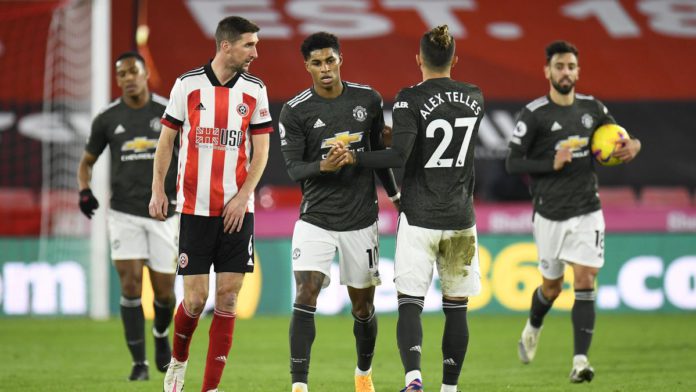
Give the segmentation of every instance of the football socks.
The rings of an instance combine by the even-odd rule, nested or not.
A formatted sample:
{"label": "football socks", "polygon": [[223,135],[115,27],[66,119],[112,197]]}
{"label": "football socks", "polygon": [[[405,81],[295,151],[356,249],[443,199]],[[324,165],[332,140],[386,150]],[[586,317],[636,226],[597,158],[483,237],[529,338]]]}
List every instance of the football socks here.
{"label": "football socks", "polygon": [[356,342],[357,360],[357,365],[358,369],[365,371],[369,370],[373,359],[378,327],[374,306],[373,306],[370,314],[366,319],[362,319],[353,314],[354,320],[354,325],[353,330]]}
{"label": "football socks", "polygon": [[529,319],[530,325],[537,329],[541,327],[545,316],[551,308],[554,302],[545,298],[542,292],[541,285],[533,292],[532,303],[530,311]]}
{"label": "football socks", "polygon": [[302,383],[307,384],[308,380],[309,364],[310,360],[311,348],[316,335],[316,331],[314,317],[316,311],[316,307],[294,303],[289,332],[290,336],[290,364],[292,380],[293,383]]}
{"label": "football socks", "polygon": [[468,299],[459,301],[443,298],[442,303],[443,311],[446,317],[442,342],[443,366],[443,374],[442,383],[448,385],[457,385],[459,377],[466,354],[469,338],[469,333],[467,321],[467,313]]}
{"label": "football socks", "polygon": [[596,293],[593,288],[583,290],[575,290],[575,301],[571,313],[574,335],[574,355],[587,355],[591,342],[594,329],[595,319],[595,301]]}
{"label": "football socks", "polygon": [[232,345],[235,320],[235,314],[215,309],[209,332],[209,343],[206,361],[202,391],[218,390],[217,389]]}
{"label": "football socks", "polygon": [[174,330],[172,355],[177,361],[184,362],[188,360],[190,343],[198,323],[200,314],[194,315],[188,312],[182,300],[177,310],[174,320]]}
{"label": "football socks", "polygon": [[126,341],[134,363],[144,363],[146,359],[145,357],[144,320],[144,315],[140,297],[134,298],[128,298],[123,295],[120,299],[121,318],[124,328]]}
{"label": "football socks", "polygon": [[406,373],[415,370],[420,370],[421,352],[421,347],[423,335],[421,321],[420,317],[423,309],[424,301],[424,297],[417,297],[405,295],[398,295],[398,302],[397,342],[403,366]]}

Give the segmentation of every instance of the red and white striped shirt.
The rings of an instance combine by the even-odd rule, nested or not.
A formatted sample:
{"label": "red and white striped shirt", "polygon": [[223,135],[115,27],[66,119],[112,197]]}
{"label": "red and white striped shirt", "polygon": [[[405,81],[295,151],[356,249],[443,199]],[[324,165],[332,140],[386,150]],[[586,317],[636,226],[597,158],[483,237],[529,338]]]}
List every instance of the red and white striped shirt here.
{"label": "red and white striped shirt", "polygon": [[[179,152],[177,186],[177,212],[205,216],[220,216],[226,203],[234,197],[245,182],[250,164],[251,135],[273,132],[266,88],[260,79],[246,73],[238,73],[224,86],[219,83],[209,63],[204,66],[185,73],[177,79],[171,91],[169,103],[161,121],[164,125],[181,132]],[[247,205],[247,212],[254,212],[254,197],[252,192]]]}

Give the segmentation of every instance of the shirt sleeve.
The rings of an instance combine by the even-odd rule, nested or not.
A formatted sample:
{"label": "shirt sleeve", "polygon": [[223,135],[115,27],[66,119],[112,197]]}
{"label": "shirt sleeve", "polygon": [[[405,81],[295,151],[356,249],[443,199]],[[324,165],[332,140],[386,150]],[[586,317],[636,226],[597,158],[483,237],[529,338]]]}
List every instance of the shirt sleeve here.
{"label": "shirt sleeve", "polygon": [[175,130],[180,130],[186,117],[186,108],[185,95],[184,93],[181,79],[177,78],[171,91],[168,103],[161,120],[161,123],[166,126]]}
{"label": "shirt sleeve", "polygon": [[104,122],[101,113],[93,120],[90,133],[85,150],[89,153],[95,156],[99,156],[104,150],[108,143],[107,133],[108,131]]}
{"label": "shirt sleeve", "polygon": [[384,150],[360,153],[356,154],[357,164],[365,167],[376,168],[399,167],[404,166],[410,154],[414,144],[418,130],[418,121],[417,116],[413,111],[414,107],[401,92],[397,97],[393,109],[392,148]]}
{"label": "shirt sleeve", "polygon": [[596,101],[598,108],[598,115],[599,119],[598,123],[600,126],[606,124],[616,124],[616,120],[614,118],[610,113],[608,109],[601,101],[597,100]]}
{"label": "shirt sleeve", "polygon": [[[383,101],[378,92],[374,91],[375,95],[375,100],[374,107],[377,114],[373,121],[370,133],[370,144],[372,150],[385,150],[385,146],[383,142],[382,134],[384,129]],[[384,187],[387,194],[389,197],[395,196],[398,192],[398,188],[391,168],[375,169],[375,173]]]}
{"label": "shirt sleeve", "polygon": [[301,181],[313,177],[321,175],[320,168],[320,161],[308,162],[304,162],[304,154],[306,146],[306,138],[304,130],[293,114],[291,109],[286,103],[281,110],[279,125],[279,129],[281,144],[281,149],[289,176],[294,181]]}
{"label": "shirt sleeve", "polygon": [[254,135],[268,133],[273,133],[272,121],[270,113],[266,87],[262,86],[260,89],[256,106],[251,118],[250,125],[251,134]]}
{"label": "shirt sleeve", "polygon": [[553,159],[528,159],[528,151],[530,147],[535,140],[538,127],[536,124],[533,113],[524,107],[517,117],[516,122],[509,145],[509,152],[506,161],[506,170],[511,174],[538,173],[553,172]]}

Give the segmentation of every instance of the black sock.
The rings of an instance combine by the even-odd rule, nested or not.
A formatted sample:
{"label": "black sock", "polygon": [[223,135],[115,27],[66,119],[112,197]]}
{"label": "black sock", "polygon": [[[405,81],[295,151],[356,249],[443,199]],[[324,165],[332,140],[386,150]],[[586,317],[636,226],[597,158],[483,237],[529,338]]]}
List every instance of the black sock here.
{"label": "black sock", "polygon": [[442,305],[446,318],[442,342],[443,366],[443,374],[442,383],[448,385],[457,385],[466,353],[469,339],[469,334],[467,320],[467,310],[468,300],[458,301],[443,298]]}
{"label": "black sock", "polygon": [[575,290],[575,301],[572,310],[572,321],[574,333],[574,355],[587,355],[589,350],[594,330],[595,318],[595,310],[594,306],[596,293],[593,289],[587,289],[583,290]]}
{"label": "black sock", "polygon": [[120,303],[121,317],[124,327],[126,341],[134,363],[145,363],[144,319],[144,315],[140,297],[134,298],[128,298],[121,296]]}
{"label": "black sock", "polygon": [[166,303],[161,303],[154,299],[154,327],[155,331],[159,334],[163,334],[168,328],[172,320],[173,313],[175,305],[175,300],[168,304]]}
{"label": "black sock", "polygon": [[369,370],[373,359],[377,333],[378,329],[377,318],[373,307],[369,316],[365,319],[361,319],[353,314],[354,320],[354,326],[353,330],[356,341],[357,361],[357,366],[360,370],[365,371]]}
{"label": "black sock", "polygon": [[532,326],[536,328],[540,328],[542,326],[543,320],[545,316],[551,308],[554,302],[545,298],[542,292],[541,285],[534,291],[532,298],[532,304],[530,310],[529,321]]}
{"label": "black sock", "polygon": [[405,295],[398,295],[398,311],[399,313],[397,325],[397,341],[403,366],[406,373],[413,370],[420,370],[421,351],[422,339],[423,336],[420,316],[424,305],[424,297],[416,297]]}
{"label": "black sock", "polygon": [[308,375],[311,349],[316,333],[314,318],[316,307],[294,303],[293,308],[293,312],[291,320],[289,332],[290,338],[290,369],[293,383],[299,382],[304,383],[308,383]]}

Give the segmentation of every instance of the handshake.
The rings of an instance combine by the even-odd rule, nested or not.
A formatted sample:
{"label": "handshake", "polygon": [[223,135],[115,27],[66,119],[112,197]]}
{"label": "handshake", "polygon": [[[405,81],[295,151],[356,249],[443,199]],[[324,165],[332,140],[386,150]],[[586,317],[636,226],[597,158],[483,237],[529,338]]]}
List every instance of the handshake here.
{"label": "handshake", "polygon": [[338,171],[343,166],[355,164],[356,160],[355,152],[350,150],[344,142],[338,139],[332,146],[324,159],[320,161],[320,172],[325,173],[330,173]]}

